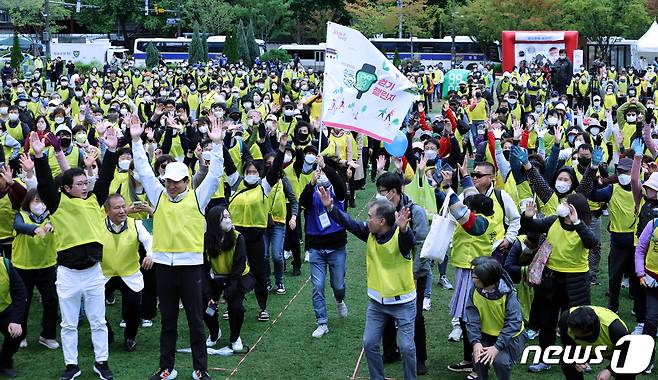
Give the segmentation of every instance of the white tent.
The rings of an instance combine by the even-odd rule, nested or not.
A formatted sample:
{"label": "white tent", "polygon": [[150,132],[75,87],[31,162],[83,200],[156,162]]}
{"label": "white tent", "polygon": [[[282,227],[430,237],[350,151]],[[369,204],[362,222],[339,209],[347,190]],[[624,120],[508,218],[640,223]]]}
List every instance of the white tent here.
{"label": "white tent", "polygon": [[648,30],[637,42],[637,47],[638,53],[654,53],[658,54],[658,23],[654,20],[651,26]]}

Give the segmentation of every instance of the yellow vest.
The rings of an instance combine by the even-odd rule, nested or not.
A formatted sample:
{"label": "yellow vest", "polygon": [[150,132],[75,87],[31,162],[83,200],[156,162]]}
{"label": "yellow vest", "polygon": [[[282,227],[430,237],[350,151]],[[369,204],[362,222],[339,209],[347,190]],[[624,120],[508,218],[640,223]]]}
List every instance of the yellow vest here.
{"label": "yellow vest", "polygon": [[101,265],[104,276],[110,278],[116,276],[128,276],[134,274],[139,271],[140,266],[139,261],[139,252],[138,254],[139,243],[135,220],[129,217],[126,222],[128,227],[119,233],[110,230],[111,227],[106,226],[103,231],[103,257]]}
{"label": "yellow vest", "polygon": [[[14,267],[25,270],[40,269],[51,267],[56,264],[56,253],[53,233],[48,233],[44,237],[25,235],[27,234],[17,234],[13,241],[12,248],[12,258]],[[19,211],[25,223],[34,223],[31,219],[28,213],[24,211]],[[42,227],[50,222],[50,217],[47,217],[37,226]]]}
{"label": "yellow vest", "polygon": [[557,218],[549,229],[546,239],[552,245],[552,251],[548,259],[546,266],[550,269],[558,272],[569,273],[582,273],[588,271],[588,249],[585,248],[583,243],[576,231],[568,231],[562,228],[560,224],[560,220]]}
{"label": "yellow vest", "polygon": [[[233,230],[232,232],[234,235],[235,243],[230,250],[221,250],[218,256],[213,258],[206,254],[211,265],[212,269],[215,274],[223,276],[227,276],[231,274],[233,266],[234,257],[237,241],[240,235],[239,231]],[[242,274],[243,276],[249,273],[250,269],[248,262],[245,263],[245,268]]]}
{"label": "yellow vest", "polygon": [[286,201],[287,199],[285,195],[283,181],[279,180],[275,186],[272,189],[268,196],[268,209],[273,221],[279,223],[286,223]]}
{"label": "yellow vest", "polygon": [[94,194],[86,199],[78,198],[71,198],[62,192],[58,208],[51,216],[51,220],[54,230],[56,251],[60,252],[73,247],[91,243],[97,243],[102,244],[102,233],[104,216]]}
{"label": "yellow vest", "polygon": [[15,139],[19,142],[22,142],[25,136],[23,134],[23,130],[22,123],[19,121],[15,127],[11,127],[8,120],[6,125],[7,129],[7,132]]}
{"label": "yellow vest", "polygon": [[13,235],[13,224],[15,213],[8,193],[0,199],[0,240],[5,239],[11,238]]}
{"label": "yellow vest", "polygon": [[607,348],[603,354],[606,357],[610,357],[615,347],[615,342],[611,341],[609,330],[609,326],[616,320],[619,320],[626,328],[626,324],[618,315],[606,308],[597,306],[579,306],[570,308],[570,312],[572,312],[576,309],[582,307],[587,307],[594,310],[599,320],[600,330],[597,339],[593,342],[584,341],[576,338],[573,332],[569,329],[568,334],[574,341],[578,345],[584,347],[591,346],[589,347],[606,346]]}
{"label": "yellow vest", "polygon": [[174,202],[170,201],[164,190],[159,198],[157,206],[153,216],[153,252],[203,252],[205,218],[200,209],[195,191],[189,189],[188,192],[179,202]]}
{"label": "yellow vest", "polygon": [[[590,208],[590,211],[597,211],[601,209],[601,206],[599,202],[595,202],[590,200],[588,200],[588,204]],[[579,182],[582,181],[584,174],[581,174],[578,169],[575,166],[574,169],[576,176]]]}
{"label": "yellow vest", "polygon": [[482,121],[486,119],[487,118],[486,105],[486,100],[484,99],[480,99],[477,103],[476,107],[471,111],[469,108],[469,118],[473,121]]}
{"label": "yellow vest", "polygon": [[[650,242],[645,258],[645,269],[654,273],[658,274],[658,245],[656,242],[658,239],[658,226],[653,230]],[[656,223],[655,218],[652,222],[655,227]]]}
{"label": "yellow vest", "polygon": [[266,228],[268,224],[268,206],[262,186],[258,185],[249,189],[244,186],[244,184],[240,184],[238,190],[231,198],[229,204],[229,209],[234,225],[240,227],[247,227]]}
{"label": "yellow vest", "polygon": [[[50,167],[52,174],[53,178],[57,176],[62,173],[61,169],[58,163],[56,158],[54,149],[50,146],[47,151],[48,163]],[[79,156],[80,154],[78,146],[73,146],[71,151],[69,154],[65,154],[65,157],[69,164],[70,168],[79,168]]]}
{"label": "yellow vest", "polygon": [[407,294],[415,290],[415,285],[413,275],[413,260],[404,258],[401,253],[399,247],[399,228],[395,225],[395,231],[389,241],[383,244],[378,243],[374,234],[370,234],[367,241],[366,263],[367,275],[367,284],[368,288],[378,292],[382,298],[390,298]]}
{"label": "yellow vest", "polygon": [[10,289],[10,279],[8,271],[6,264],[5,258],[0,258],[0,312],[4,311],[11,305],[12,301]]}
{"label": "yellow vest", "polygon": [[619,233],[630,233],[635,232],[638,219],[634,211],[634,200],[632,191],[627,191],[622,188],[621,185],[613,184],[612,196],[609,202],[609,212],[610,216],[609,231]]}
{"label": "yellow vest", "polygon": [[[495,300],[491,300],[484,297],[476,290],[473,291],[473,304],[478,310],[480,317],[481,329],[482,333],[495,337],[499,335],[503,328],[506,315],[506,307],[507,295]],[[521,334],[524,329],[524,325],[522,321],[521,329],[513,336],[515,337]]]}

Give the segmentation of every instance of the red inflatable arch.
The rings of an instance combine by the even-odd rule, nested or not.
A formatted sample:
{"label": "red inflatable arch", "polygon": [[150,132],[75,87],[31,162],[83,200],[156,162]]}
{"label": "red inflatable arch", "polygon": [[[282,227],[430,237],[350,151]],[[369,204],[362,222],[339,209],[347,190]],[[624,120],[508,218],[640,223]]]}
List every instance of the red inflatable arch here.
{"label": "red inflatable arch", "polygon": [[578,41],[578,31],[502,31],[502,62],[504,71],[512,72],[514,66],[518,66],[521,61],[525,59],[528,64],[532,61],[546,59],[553,62],[557,59],[559,49],[566,49],[568,58],[573,62],[573,51],[577,49]]}

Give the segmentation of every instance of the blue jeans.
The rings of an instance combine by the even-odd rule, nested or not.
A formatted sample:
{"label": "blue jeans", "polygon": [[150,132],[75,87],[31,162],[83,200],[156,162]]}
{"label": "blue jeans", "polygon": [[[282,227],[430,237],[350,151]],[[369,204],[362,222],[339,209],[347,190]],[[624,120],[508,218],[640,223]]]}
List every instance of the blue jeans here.
{"label": "blue jeans", "polygon": [[317,323],[318,325],[327,323],[328,319],[324,292],[327,267],[329,267],[330,275],[330,282],[336,301],[341,303],[345,296],[346,249],[344,247],[334,250],[325,250],[309,249],[309,257],[311,276],[311,281],[313,286],[312,295],[312,301]]}
{"label": "blue jeans", "polygon": [[383,305],[370,299],[367,310],[365,327],[363,339],[363,345],[371,379],[378,380],[385,379],[383,359],[380,350],[380,344],[386,321],[388,316],[394,318],[397,323],[398,329],[398,344],[400,353],[402,357],[403,371],[405,380],[409,380],[416,379],[416,348],[414,338],[414,327],[416,312],[416,299],[402,304],[388,305]]}
{"label": "blue jeans", "polygon": [[264,236],[265,248],[265,271],[268,284],[271,284],[271,277],[270,256],[274,264],[274,273],[276,285],[283,284],[284,261],[283,248],[285,229],[285,225],[281,223],[275,223],[272,226],[267,228]]}

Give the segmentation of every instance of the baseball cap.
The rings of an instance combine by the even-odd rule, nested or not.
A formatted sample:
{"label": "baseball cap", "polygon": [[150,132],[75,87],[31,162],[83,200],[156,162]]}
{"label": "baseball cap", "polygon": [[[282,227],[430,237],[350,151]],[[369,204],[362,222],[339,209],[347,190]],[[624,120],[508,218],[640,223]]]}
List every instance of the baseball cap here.
{"label": "baseball cap", "polygon": [[165,170],[165,174],[163,175],[163,179],[169,179],[173,181],[180,181],[185,178],[189,176],[188,167],[184,163],[180,162],[171,162],[166,166]]}

